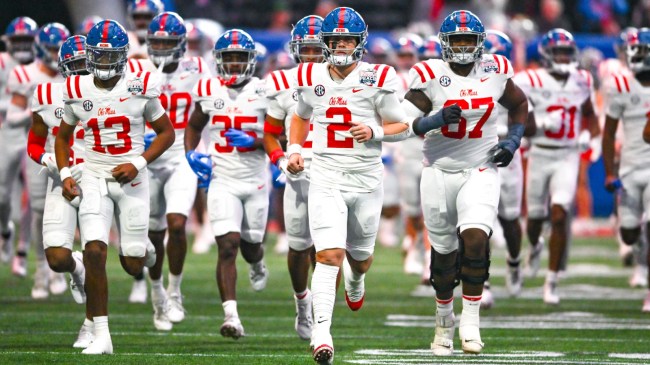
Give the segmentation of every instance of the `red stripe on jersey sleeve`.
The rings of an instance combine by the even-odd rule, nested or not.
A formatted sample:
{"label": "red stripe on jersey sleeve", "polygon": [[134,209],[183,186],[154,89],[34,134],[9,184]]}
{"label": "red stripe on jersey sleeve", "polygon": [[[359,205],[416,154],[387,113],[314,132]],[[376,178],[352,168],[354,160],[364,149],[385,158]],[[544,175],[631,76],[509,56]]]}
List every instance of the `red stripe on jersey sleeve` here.
{"label": "red stripe on jersey sleeve", "polygon": [[501,65],[498,57],[496,56],[498,55],[493,55],[493,57],[496,63],[497,63],[497,67],[498,67],[497,73],[501,73]]}
{"label": "red stripe on jersey sleeve", "polygon": [[204,96],[202,94],[202,89],[203,79],[200,79],[198,83],[197,90],[198,96],[200,97]]}
{"label": "red stripe on jersey sleeve", "polygon": [[387,74],[389,70],[389,66],[385,66],[384,64],[384,67],[380,77],[377,85],[378,87],[382,87],[385,81]]}
{"label": "red stripe on jersey sleeve", "polygon": [[300,63],[298,67],[298,79],[297,77],[298,84],[299,86],[303,86],[302,72],[304,63]]}
{"label": "red stripe on jersey sleeve", "polygon": [[618,91],[620,94],[622,91],[621,86],[617,76],[614,76],[614,80],[615,80]]}
{"label": "red stripe on jersey sleeve", "polygon": [[52,84],[50,83],[48,83],[46,88],[47,92],[46,91],[47,98],[47,102],[48,104],[52,104],[51,89]]}
{"label": "red stripe on jersey sleeve", "polygon": [[37,87],[37,89],[38,101],[40,105],[43,105],[42,90],[42,84],[39,84]]}
{"label": "red stripe on jersey sleeve", "polygon": [[128,64],[130,72],[134,73],[135,72],[133,64],[133,59],[130,59],[128,62]]}
{"label": "red stripe on jersey sleeve", "polygon": [[435,76],[432,70],[429,65],[425,62],[421,62],[421,63],[427,72],[431,80],[435,78]]}
{"label": "red stripe on jersey sleeve", "polygon": [[66,80],[66,84],[67,90],[68,98],[72,99],[73,97],[71,85],[71,81],[72,77],[68,77]]}
{"label": "red stripe on jersey sleeve", "polygon": [[543,84],[541,79],[538,73],[536,72],[538,71],[533,71],[534,74],[539,84],[539,87],[543,87]]}
{"label": "red stripe on jersey sleeve", "polygon": [[630,92],[630,89],[628,81],[626,76],[622,76],[624,84],[625,84],[626,91],[629,92]]}
{"label": "red stripe on jersey sleeve", "polygon": [[80,86],[80,76],[75,76],[75,90],[77,94],[77,97],[80,98],[82,97]]}
{"label": "red stripe on jersey sleeve", "polygon": [[276,72],[272,72],[271,75],[273,81],[277,92],[278,90],[279,92],[280,88],[276,75]]}
{"label": "red stripe on jersey sleeve", "polygon": [[504,64],[504,74],[507,74],[509,69],[509,65],[508,64],[509,62],[506,57],[502,56],[501,57]]}
{"label": "red stripe on jersey sleeve", "polygon": [[4,60],[2,55],[0,55],[0,67],[3,69],[5,69],[5,65]]}
{"label": "red stripe on jersey sleeve", "polygon": [[426,81],[423,71],[420,69],[419,64],[417,64],[413,66],[413,69],[419,74],[422,83],[425,83]]}
{"label": "red stripe on jersey sleeve", "polygon": [[288,80],[283,70],[281,70],[279,71],[282,78],[283,83],[285,88],[287,89],[291,88],[289,86]]}
{"label": "red stripe on jersey sleeve", "polygon": [[529,70],[527,70],[525,71],[529,79],[530,83],[532,87],[536,87],[535,86],[534,80],[531,74],[531,71]]}
{"label": "red stripe on jersey sleeve", "polygon": [[145,95],[147,91],[148,82],[149,80],[150,72],[146,72],[144,78],[144,85],[142,95]]}
{"label": "red stripe on jersey sleeve", "polygon": [[22,79],[18,71],[18,68],[15,68],[14,70],[14,74],[15,74],[20,84],[21,83],[22,85]]}
{"label": "red stripe on jersey sleeve", "polygon": [[313,63],[309,63],[307,66],[307,84],[308,86],[312,86],[312,75]]}
{"label": "red stripe on jersey sleeve", "polygon": [[198,65],[199,73],[202,73],[202,69],[203,67],[201,57],[196,57],[196,58]]}
{"label": "red stripe on jersey sleeve", "polygon": [[213,79],[208,79],[206,85],[206,96],[211,96],[211,80]]}
{"label": "red stripe on jersey sleeve", "polygon": [[25,78],[27,82],[30,82],[31,81],[29,76],[25,68],[26,67],[21,66],[20,68],[23,72]]}

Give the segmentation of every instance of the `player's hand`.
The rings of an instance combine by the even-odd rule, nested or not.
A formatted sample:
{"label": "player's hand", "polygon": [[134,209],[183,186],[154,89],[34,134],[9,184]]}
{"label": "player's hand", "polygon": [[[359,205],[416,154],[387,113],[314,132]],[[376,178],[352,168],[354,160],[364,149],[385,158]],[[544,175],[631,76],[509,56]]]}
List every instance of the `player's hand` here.
{"label": "player's hand", "polygon": [[190,166],[194,172],[199,178],[199,181],[205,183],[205,182],[209,183],[211,177],[212,171],[212,161],[209,155],[197,152],[198,151],[192,150],[186,153],[186,158]]}
{"label": "player's hand", "polygon": [[443,121],[445,125],[454,124],[458,124],[460,121],[462,110],[458,105],[454,104],[441,109]]}
{"label": "player's hand", "polygon": [[274,188],[278,189],[286,186],[287,177],[279,167],[273,164],[268,165],[270,168],[272,180],[272,184]]}
{"label": "player's hand", "polygon": [[157,134],[154,132],[149,132],[144,135],[144,144],[145,150],[149,149],[150,146],[154,139],[156,138]]}
{"label": "player's hand", "polygon": [[227,138],[228,145],[236,147],[250,148],[255,143],[255,138],[240,130],[230,128],[225,134],[226,140]]}
{"label": "player's hand", "polygon": [[607,175],[605,181],[605,188],[608,192],[613,193],[622,188],[623,186],[621,181],[618,177],[611,175]]}
{"label": "player's hand", "polygon": [[564,109],[556,109],[546,114],[548,115],[544,116],[546,117],[540,118],[541,126],[544,130],[549,131],[554,133],[558,132],[561,128],[563,124],[564,113],[565,113]]}
{"label": "player's hand", "polygon": [[76,197],[80,196],[80,190],[74,178],[66,178],[62,183],[62,194],[67,201],[71,201]]}
{"label": "player's hand", "polygon": [[119,184],[125,184],[130,182],[135,179],[139,172],[135,166],[131,162],[125,163],[119,165],[112,170],[112,175]]}
{"label": "player's hand", "polygon": [[496,163],[497,167],[507,167],[512,160],[514,155],[514,151],[519,147],[511,141],[507,139],[500,142],[490,150],[491,157],[490,162]]}
{"label": "player's hand", "polygon": [[586,151],[590,148],[591,138],[591,133],[587,130],[582,130],[578,137],[578,146],[579,150],[581,153]]}
{"label": "player's hand", "polygon": [[50,153],[44,153],[41,157],[41,164],[46,167],[50,176],[53,177],[59,176],[59,170],[57,166],[54,154]]}
{"label": "player's hand", "polygon": [[70,167],[70,172],[72,176],[75,181],[81,181],[82,176],[84,167],[84,163],[80,163]]}
{"label": "player's hand", "polygon": [[356,141],[360,143],[364,143],[372,139],[373,135],[372,131],[370,127],[360,122],[355,121],[351,121],[350,124],[354,125],[349,131],[352,136]]}
{"label": "player's hand", "polygon": [[300,153],[293,153],[290,157],[289,155],[289,160],[287,166],[287,171],[292,174],[296,175],[300,173],[304,170],[304,160]]}

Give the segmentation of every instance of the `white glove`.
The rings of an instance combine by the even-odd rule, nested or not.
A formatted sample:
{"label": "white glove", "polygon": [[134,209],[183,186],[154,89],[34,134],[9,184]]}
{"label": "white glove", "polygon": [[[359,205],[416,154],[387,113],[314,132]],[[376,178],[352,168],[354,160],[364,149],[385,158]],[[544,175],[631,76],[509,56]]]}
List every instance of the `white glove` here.
{"label": "white glove", "polygon": [[559,131],[562,127],[564,110],[562,109],[556,109],[551,112],[547,113],[547,116],[540,121],[542,125],[541,126],[543,129],[554,133]]}
{"label": "white glove", "polygon": [[281,170],[284,175],[287,175],[288,173],[287,169],[288,165],[288,159],[285,157],[283,157],[279,159],[277,163],[277,167]]}
{"label": "white glove", "polygon": [[44,153],[41,158],[41,164],[47,168],[48,172],[48,174],[52,177],[58,177],[59,175],[59,170],[57,166],[56,161],[54,154],[50,153]]}
{"label": "white glove", "polygon": [[83,171],[84,167],[84,163],[79,163],[81,164],[77,164],[70,167],[70,170],[72,177],[77,183],[81,181]]}
{"label": "white glove", "polygon": [[591,138],[591,134],[588,130],[584,130],[579,134],[578,141],[578,147],[580,152],[584,152],[588,150],[590,147]]}

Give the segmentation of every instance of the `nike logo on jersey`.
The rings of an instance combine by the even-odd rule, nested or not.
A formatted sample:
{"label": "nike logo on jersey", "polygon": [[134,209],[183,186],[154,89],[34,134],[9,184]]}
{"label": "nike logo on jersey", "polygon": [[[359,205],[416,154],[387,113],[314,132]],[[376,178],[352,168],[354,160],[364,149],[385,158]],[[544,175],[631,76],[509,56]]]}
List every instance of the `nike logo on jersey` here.
{"label": "nike logo on jersey", "polygon": [[262,190],[264,188],[265,184],[264,184],[257,186],[258,191],[259,190]]}
{"label": "nike logo on jersey", "polygon": [[482,172],[488,169],[486,168],[479,168],[479,170],[478,168],[479,172]]}
{"label": "nike logo on jersey", "polygon": [[356,93],[359,92],[364,90],[362,89],[357,89],[353,88],[352,91],[352,93]]}
{"label": "nike logo on jersey", "polygon": [[252,102],[258,99],[256,98],[248,98],[248,102]]}
{"label": "nike logo on jersey", "polygon": [[190,76],[188,75],[183,75],[185,76],[180,76],[179,78],[180,80],[184,80]]}
{"label": "nike logo on jersey", "polygon": [[485,78],[482,78],[481,77],[480,82],[483,82],[489,79],[489,77],[483,77]]}
{"label": "nike logo on jersey", "polygon": [[126,101],[127,100],[131,98],[129,97],[125,97],[127,98],[119,98],[119,101],[122,102]]}
{"label": "nike logo on jersey", "polygon": [[141,184],[143,182],[138,182],[136,183],[131,183],[131,186],[134,187],[135,187]]}

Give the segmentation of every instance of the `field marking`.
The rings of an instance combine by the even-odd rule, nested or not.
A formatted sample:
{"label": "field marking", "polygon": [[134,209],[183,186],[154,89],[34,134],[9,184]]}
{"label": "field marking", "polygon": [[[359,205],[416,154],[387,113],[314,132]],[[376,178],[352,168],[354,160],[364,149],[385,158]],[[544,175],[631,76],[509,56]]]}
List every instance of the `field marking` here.
{"label": "field marking", "polygon": [[[226,358],[245,357],[249,358],[253,357],[278,358],[303,358],[310,355],[300,354],[243,354],[239,353],[235,354],[205,353],[155,353],[115,352],[114,354],[104,356],[148,356],[171,357],[203,357]],[[50,355],[80,355],[81,353],[80,349],[70,349],[74,351],[67,352],[47,351],[40,352],[34,351],[0,351],[0,355],[41,355],[45,354]]]}

